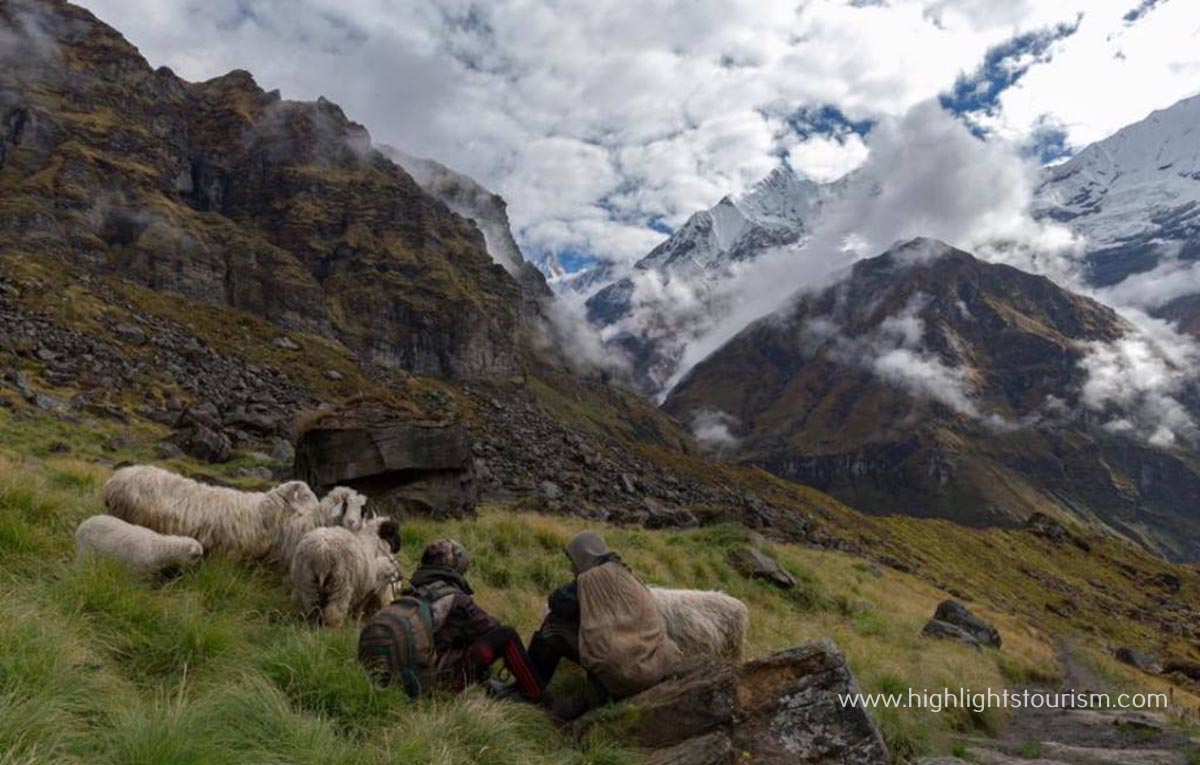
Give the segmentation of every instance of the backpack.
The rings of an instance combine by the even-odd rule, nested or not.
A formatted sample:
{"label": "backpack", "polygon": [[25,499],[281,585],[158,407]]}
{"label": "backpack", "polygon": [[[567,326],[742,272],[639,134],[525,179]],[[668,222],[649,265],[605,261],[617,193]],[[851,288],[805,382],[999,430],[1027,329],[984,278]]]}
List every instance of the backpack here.
{"label": "backpack", "polygon": [[434,617],[430,601],[406,594],[372,616],[363,627],[358,644],[358,658],[373,679],[383,685],[389,685],[398,680],[409,697],[415,698],[431,688],[436,681],[436,662]]}

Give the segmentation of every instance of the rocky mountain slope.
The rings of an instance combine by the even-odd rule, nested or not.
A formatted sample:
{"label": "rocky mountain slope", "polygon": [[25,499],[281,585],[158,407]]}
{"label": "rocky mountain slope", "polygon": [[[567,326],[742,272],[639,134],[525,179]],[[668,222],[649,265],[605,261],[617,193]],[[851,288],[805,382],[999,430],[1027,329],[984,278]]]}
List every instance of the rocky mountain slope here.
{"label": "rocky mountain slope", "polygon": [[467,429],[481,494],[601,518],[683,527],[725,516],[804,535],[808,502],[779,495],[754,473],[708,467],[684,428],[640,398],[572,372],[546,312],[551,295],[539,271],[519,257],[500,198],[443,166],[402,157],[412,175],[372,147],[368,134],[328,101],[299,104],[262,91],[244,71],[201,83],[186,83],[165,69],[153,70],[119,34],[79,7],[48,0],[0,6],[4,64],[0,69],[0,117],[8,127],[0,177],[0,402],[33,410],[154,425],[159,455],[238,464],[262,478],[290,470],[292,425],[307,412],[350,400],[381,399],[419,419],[461,422]]}
{"label": "rocky mountain slope", "polygon": [[487,255],[480,231],[424,192],[406,172],[372,148],[369,133],[330,102],[294,103],[259,88],[249,73],[236,71],[204,83],[186,83],[164,68],[153,70],[130,44],[85,11],[65,3],[6,3],[0,10],[0,23],[17,31],[0,67],[0,123],[5,124],[5,149],[0,158],[0,243],[10,256],[62,258],[70,269],[119,275],[154,288],[266,316],[281,327],[319,333],[343,341],[366,360],[419,373],[466,379],[515,372],[520,286]]}
{"label": "rocky mountain slope", "polygon": [[[686,421],[718,418],[730,432],[726,452],[784,477],[819,488],[863,511],[949,518],[967,524],[1013,524],[1038,511],[1103,525],[1183,559],[1200,559],[1200,516],[1194,511],[1200,494],[1200,461],[1188,425],[1172,445],[1126,429],[1133,414],[1110,411],[1087,398],[1097,355],[1119,346],[1129,327],[1110,309],[1063,290],[1050,281],[1006,266],[989,264],[935,241],[917,240],[855,265],[845,281],[816,295],[803,295],[778,315],[758,321],[694,369],[669,396],[664,410]],[[1177,406],[1196,413],[1194,393],[1184,392]]]}

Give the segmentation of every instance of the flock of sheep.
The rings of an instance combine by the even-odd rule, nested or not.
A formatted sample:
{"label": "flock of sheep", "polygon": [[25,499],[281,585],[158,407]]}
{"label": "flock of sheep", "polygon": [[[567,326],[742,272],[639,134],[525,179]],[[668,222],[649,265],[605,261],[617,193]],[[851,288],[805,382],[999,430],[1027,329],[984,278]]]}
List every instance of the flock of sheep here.
{"label": "flock of sheep", "polygon": [[365,497],[349,488],[336,487],[320,500],[303,481],[290,481],[265,492],[249,492],[203,484],[154,466],[132,466],[118,469],[102,488],[107,514],[89,517],[75,531],[78,557],[104,557],[119,560],[138,573],[155,573],[192,566],[206,553],[221,553],[242,560],[268,560],[284,569],[293,594],[310,620],[333,627],[356,615],[369,614],[391,601],[400,572],[393,555],[399,550],[399,526],[387,517],[368,517]]}
{"label": "flock of sheep", "polygon": [[[203,484],[154,466],[131,466],[118,469],[102,488],[108,514],[89,517],[75,531],[78,558],[100,557],[116,559],[138,573],[159,573],[195,565],[205,553],[220,553],[244,560],[267,560],[284,570],[293,595],[310,621],[335,628],[351,618],[369,615],[390,602],[401,575],[394,557],[400,546],[399,525],[391,519],[369,513],[364,495],[346,487],[336,487],[320,500],[303,481],[290,481],[265,492],[249,492]],[[749,615],[745,603],[721,592],[650,587],[669,634],[686,655],[711,654],[733,660],[740,658]]]}

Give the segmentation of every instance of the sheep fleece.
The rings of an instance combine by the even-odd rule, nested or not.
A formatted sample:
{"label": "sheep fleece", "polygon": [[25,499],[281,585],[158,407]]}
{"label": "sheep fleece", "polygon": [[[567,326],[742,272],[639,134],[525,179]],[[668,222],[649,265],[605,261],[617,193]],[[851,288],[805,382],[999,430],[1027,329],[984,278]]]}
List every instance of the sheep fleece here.
{"label": "sheep fleece", "polygon": [[291,560],[289,574],[293,595],[300,603],[306,617],[330,627],[340,626],[347,618],[377,610],[388,599],[396,568],[382,541],[374,532],[374,527],[367,527],[357,534],[341,527],[321,527],[307,533],[300,541]]}
{"label": "sheep fleece", "polygon": [[100,557],[118,560],[134,571],[140,573],[156,573],[174,566],[183,567],[196,562],[203,554],[203,546],[196,540],[189,537],[164,535],[108,515],[96,515],[85,520],[78,527],[75,534],[77,555],[80,562],[90,557]]}
{"label": "sheep fleece", "polygon": [[204,484],[153,466],[132,466],[120,469],[106,482],[103,492],[105,505],[111,515],[161,533],[194,537],[201,542],[206,551],[228,553],[242,557],[259,558],[269,553],[276,531],[292,513],[305,511],[316,506],[319,501],[305,483],[295,481],[283,484],[267,492],[247,492]]}
{"label": "sheep fleece", "polygon": [[667,633],[685,655],[709,654],[732,660],[740,659],[744,637],[748,624],[748,608],[742,601],[719,591],[685,590],[649,587],[650,591],[666,625]]}
{"label": "sheep fleece", "polygon": [[362,527],[363,509],[367,501],[365,496],[347,487],[335,487],[322,499],[317,507],[295,513],[287,518],[279,528],[276,534],[272,550],[273,557],[287,566],[293,558],[298,544],[307,533],[317,528],[329,526],[341,525],[353,532]]}

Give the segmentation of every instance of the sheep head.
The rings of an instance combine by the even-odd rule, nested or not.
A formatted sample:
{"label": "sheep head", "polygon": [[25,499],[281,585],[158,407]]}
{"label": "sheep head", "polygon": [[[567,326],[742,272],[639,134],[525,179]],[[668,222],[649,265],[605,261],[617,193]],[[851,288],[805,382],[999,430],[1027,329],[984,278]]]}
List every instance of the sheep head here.
{"label": "sheep head", "polygon": [[339,486],[331,490],[321,501],[321,517],[325,519],[332,524],[338,524],[353,532],[359,531],[362,526],[367,498],[358,492],[348,487]]}
{"label": "sheep head", "polygon": [[197,540],[190,538],[185,546],[185,551],[183,565],[188,567],[196,565],[203,557],[204,551],[202,544]]}
{"label": "sheep head", "polygon": [[400,524],[387,516],[379,516],[369,519],[364,526],[364,531],[377,537],[385,543],[392,554],[398,553],[401,546]]}

